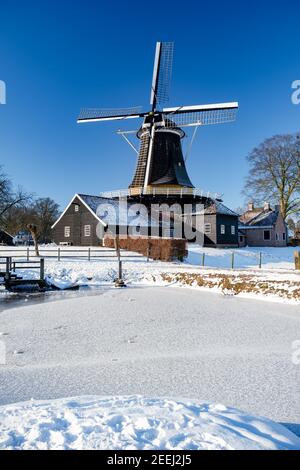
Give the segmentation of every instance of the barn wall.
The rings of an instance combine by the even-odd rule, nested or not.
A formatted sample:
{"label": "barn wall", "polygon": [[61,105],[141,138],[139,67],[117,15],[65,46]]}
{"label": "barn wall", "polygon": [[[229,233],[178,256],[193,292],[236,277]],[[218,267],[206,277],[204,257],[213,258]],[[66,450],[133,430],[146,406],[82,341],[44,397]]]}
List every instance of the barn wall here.
{"label": "barn wall", "polygon": [[[265,229],[270,231],[270,240],[264,240],[264,228],[253,227],[253,229],[249,229],[245,230],[246,236],[246,245],[252,247],[250,246],[257,247],[282,247],[287,246],[287,240],[283,240],[283,233],[286,233],[286,229],[285,224],[282,217],[279,217],[274,227],[270,229]],[[278,236],[278,240],[276,240],[276,233]]]}
{"label": "barn wall", "polygon": [[[98,246],[102,244],[102,238],[101,240],[97,237],[96,230],[98,224],[98,220],[93,215],[80,200],[76,198],[63,216],[53,229],[53,239],[56,244],[65,243],[69,243],[74,246]],[[88,237],[84,235],[84,225],[91,225],[91,235]],[[66,237],[64,232],[65,226],[69,226],[71,230],[70,237]],[[79,205],[79,211],[75,212],[75,205]]]}
{"label": "barn wall", "polygon": [[216,224],[217,218],[216,214],[205,214],[204,217],[204,224],[210,223],[211,225],[211,234],[204,234],[204,246],[212,247],[216,246],[217,240],[217,229]]}
{"label": "barn wall", "polygon": [[[222,247],[238,247],[238,216],[234,216],[222,214],[217,214],[216,230],[217,232],[217,246]],[[225,234],[221,234],[221,225],[225,225]],[[231,226],[235,226],[235,233],[234,236],[231,232]]]}

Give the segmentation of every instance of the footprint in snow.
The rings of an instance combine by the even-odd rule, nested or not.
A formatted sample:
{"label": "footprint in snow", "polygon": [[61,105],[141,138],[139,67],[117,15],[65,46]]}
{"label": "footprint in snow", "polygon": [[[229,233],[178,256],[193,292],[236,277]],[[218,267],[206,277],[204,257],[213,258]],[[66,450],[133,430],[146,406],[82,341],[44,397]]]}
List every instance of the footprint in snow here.
{"label": "footprint in snow", "polygon": [[9,334],[10,333],[4,332],[0,332],[0,336],[8,336]]}
{"label": "footprint in snow", "polygon": [[22,350],[16,350],[12,353],[15,355],[20,355],[24,354],[24,351]]}
{"label": "footprint in snow", "polygon": [[134,336],[130,338],[126,341],[127,343],[132,344],[136,342],[135,339],[136,341],[137,336],[138,335]]}

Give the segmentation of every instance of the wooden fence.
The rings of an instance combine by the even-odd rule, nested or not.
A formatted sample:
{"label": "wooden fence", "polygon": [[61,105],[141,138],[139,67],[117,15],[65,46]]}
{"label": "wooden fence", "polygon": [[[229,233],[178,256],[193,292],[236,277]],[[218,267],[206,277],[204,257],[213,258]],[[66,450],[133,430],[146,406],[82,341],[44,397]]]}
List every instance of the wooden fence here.
{"label": "wooden fence", "polygon": [[[93,259],[98,259],[113,258],[117,257],[115,249],[107,248],[100,249],[96,248],[89,247],[85,248],[67,248],[58,247],[54,249],[39,249],[39,253],[41,258],[57,259],[55,260],[59,261],[62,259],[70,258],[85,259],[89,261]],[[23,249],[8,249],[0,250],[0,257],[3,258],[7,257],[16,258],[22,258],[28,261],[33,258],[36,258],[35,251],[32,247],[28,247]],[[137,253],[133,254],[129,253],[125,250],[121,252],[122,259],[131,258],[141,258],[144,256]]]}

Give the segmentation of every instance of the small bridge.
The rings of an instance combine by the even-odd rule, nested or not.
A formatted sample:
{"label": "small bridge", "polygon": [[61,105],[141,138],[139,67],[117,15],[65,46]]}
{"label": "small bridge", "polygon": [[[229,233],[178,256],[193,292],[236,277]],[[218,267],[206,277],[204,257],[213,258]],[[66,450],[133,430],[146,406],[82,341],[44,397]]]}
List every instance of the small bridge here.
{"label": "small bridge", "polygon": [[[11,257],[0,257],[0,278],[3,278],[3,283],[6,289],[11,290],[17,287],[26,286],[30,286],[37,287],[41,289],[45,288],[47,285],[45,281],[44,262],[44,258],[40,258],[39,260],[16,260]],[[39,277],[30,279],[26,278],[25,279],[21,276],[17,274],[17,270],[25,270],[23,269],[39,270]]]}

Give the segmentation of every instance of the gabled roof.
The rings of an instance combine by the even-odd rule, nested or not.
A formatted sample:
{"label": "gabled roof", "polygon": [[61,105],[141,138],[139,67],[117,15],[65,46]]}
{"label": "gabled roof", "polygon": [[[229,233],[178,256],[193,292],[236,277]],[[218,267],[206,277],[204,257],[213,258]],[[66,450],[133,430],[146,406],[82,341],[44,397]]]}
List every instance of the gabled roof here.
{"label": "gabled roof", "polygon": [[54,228],[56,224],[60,221],[75,199],[78,198],[79,200],[103,226],[114,225],[114,224],[121,225],[134,225],[136,223],[142,227],[155,226],[159,226],[159,213],[156,218],[152,213],[150,218],[143,204],[128,202],[127,198],[119,199],[106,198],[101,196],[88,195],[84,194],[75,194],[56,222],[50,228]]}
{"label": "gabled roof", "polygon": [[14,237],[5,230],[0,227],[0,232],[5,233],[5,234],[13,239]]}
{"label": "gabled roof", "polygon": [[[107,225],[99,218],[94,210],[95,206],[91,206],[87,203],[85,199],[88,198],[95,198],[104,199],[97,196],[91,196],[80,194],[75,194],[60,216],[52,226],[51,228],[52,230],[55,226],[62,218],[73,202],[77,197],[86,207],[97,220],[105,226]],[[99,201],[98,206],[100,203]]]}
{"label": "gabled roof", "polygon": [[213,200],[208,206],[203,208],[203,210],[197,211],[197,210],[192,212],[192,215],[204,215],[202,214],[208,215],[212,215],[217,214],[233,216],[238,217],[238,214],[233,211],[226,206],[218,200]]}
{"label": "gabled roof", "polygon": [[244,213],[240,218],[240,226],[251,228],[251,227],[255,228],[272,227],[275,225],[280,214],[280,212],[277,208],[276,210],[268,209],[267,210],[261,209],[260,212],[247,221],[245,220]]}

